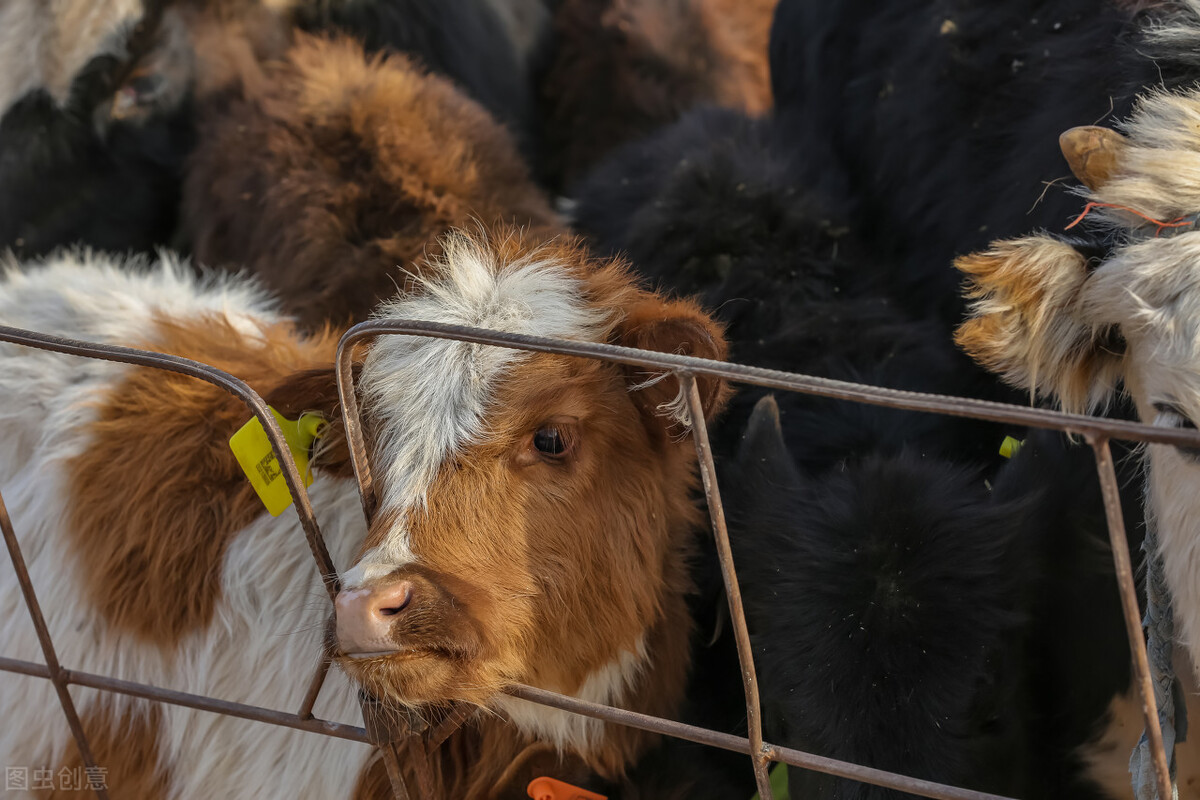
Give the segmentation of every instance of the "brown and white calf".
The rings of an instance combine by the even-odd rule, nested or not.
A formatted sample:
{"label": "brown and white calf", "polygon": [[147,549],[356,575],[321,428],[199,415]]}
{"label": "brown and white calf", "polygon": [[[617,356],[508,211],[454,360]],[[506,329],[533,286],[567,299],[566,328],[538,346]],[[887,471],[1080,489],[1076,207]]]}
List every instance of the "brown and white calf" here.
{"label": "brown and white calf", "polygon": [[[1180,94],[1156,93],[1143,97],[1122,132],[1098,128],[1076,128],[1062,136],[1064,155],[1088,190],[1089,210],[1116,242],[1111,252],[1046,234],[994,243],[989,250],[960,258],[956,266],[968,276],[968,296],[974,299],[970,318],[958,329],[957,340],[976,360],[1017,386],[1058,400],[1067,411],[1082,412],[1106,406],[1122,391],[1132,398],[1142,421],[1164,427],[1194,429],[1200,418],[1200,181],[1200,91]],[[1191,660],[1178,666],[1192,701],[1200,654],[1200,456],[1192,449],[1151,443],[1145,447],[1149,478],[1146,512],[1156,530],[1175,617],[1176,633]],[[1127,754],[1140,733],[1140,708],[1134,694],[1114,706],[1113,725],[1102,744]],[[1107,782],[1128,791],[1128,777],[1121,773]],[[1183,756],[1180,764],[1195,770],[1200,756]]]}
{"label": "brown and white calf", "polygon": [[[459,699],[487,709],[448,742],[440,775],[446,798],[524,797],[519,767],[546,754],[614,778],[646,748],[650,736],[496,694],[513,680],[656,714],[671,714],[683,691],[688,660],[687,553],[702,516],[693,500],[694,453],[673,413],[678,384],[604,362],[417,337],[382,336],[367,348],[357,381],[381,503],[369,531],[364,523],[340,428],[332,365],[335,336],[303,334],[255,284],[234,276],[199,277],[173,258],[139,265],[93,255],[65,254],[41,264],[9,265],[0,288],[0,324],[184,355],[240,375],[287,417],[317,409],[333,422],[314,453],[313,504],[343,582],[329,639],[341,670],[323,690],[316,714],[353,723],[358,716],[354,685],[400,705]],[[194,378],[7,345],[0,346],[0,483],[64,666],[283,710],[295,710],[323,650],[329,606],[295,517],[267,515],[229,450],[228,439],[249,417],[241,402]],[[721,329],[694,305],[641,290],[620,262],[593,260],[571,241],[535,246],[506,235],[451,235],[417,289],[380,308],[380,314],[716,357],[726,353]],[[73,692],[115,797],[387,797],[382,767],[365,745],[81,688]],[[48,681],[7,675],[0,698],[0,762],[34,769],[79,763]],[[0,653],[39,660],[39,651],[11,567],[0,568]],[[701,384],[707,415],[723,405],[725,386]]]}

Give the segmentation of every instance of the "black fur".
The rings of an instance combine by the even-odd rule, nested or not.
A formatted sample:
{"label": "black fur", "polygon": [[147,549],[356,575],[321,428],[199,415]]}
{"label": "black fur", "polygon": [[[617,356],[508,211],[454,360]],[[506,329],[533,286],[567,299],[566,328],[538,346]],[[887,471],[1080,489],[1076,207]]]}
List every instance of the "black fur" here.
{"label": "black fur", "polygon": [[[1099,795],[1080,780],[1074,750],[1091,736],[1113,695],[1129,688],[1128,655],[1090,448],[1070,445],[1058,434],[1035,434],[990,489],[978,472],[909,450],[848,458],[821,468],[795,466],[765,400],[751,420],[738,459],[725,482],[736,559],[752,635],[769,738],[819,754],[945,783],[1022,797],[1091,798]],[[793,796],[861,800],[909,795],[804,770],[790,770]],[[1139,482],[1125,469],[1124,506],[1136,547]]]}
{"label": "black fur", "polygon": [[[783,422],[773,449],[736,443],[762,391],[745,387],[710,431],[721,472],[738,569],[753,631],[770,738],[818,753],[953,784],[1030,797],[1088,797],[1072,752],[1092,734],[1113,695],[1128,688],[1128,655],[1119,614],[1090,450],[1069,449],[1053,435],[1010,464],[997,453],[1004,435],[1025,432],[987,423],[788,393],[776,395]],[[958,287],[933,283],[899,303],[889,261],[873,253],[869,232],[845,221],[855,213],[854,194],[836,165],[817,165],[789,125],[776,120],[749,120],[730,112],[700,111],[645,141],[619,150],[578,187],[576,221],[604,250],[623,251],[660,286],[700,297],[728,326],[733,361],[904,390],[1027,402],[975,367],[955,348],[941,311]],[[740,680],[729,651],[696,651],[711,683],[691,691],[715,695],[714,684],[731,696],[710,724],[736,726]],[[793,793],[808,798],[886,798],[892,794],[793,770]],[[711,551],[697,573],[711,600],[719,587]],[[1124,500],[1134,530],[1141,498],[1135,488]],[[1067,683],[1083,662],[1091,672],[1077,693]],[[711,609],[699,608],[702,629],[711,625]],[[1102,253],[1104,242],[1079,244]]]}
{"label": "black fur", "polygon": [[954,257],[1034,229],[1062,230],[1082,207],[1068,187],[1076,185],[1056,145],[1059,133],[1076,125],[1109,124],[1126,116],[1136,92],[1152,86],[1177,86],[1200,78],[1195,47],[1170,52],[1149,46],[1141,37],[1142,24],[1180,11],[1178,3],[1104,0],[935,0],[815,2],[783,0],[777,10],[771,44],[772,79],[780,117],[804,147],[818,151],[845,177],[855,199],[850,221],[874,252],[894,258],[892,292],[906,305],[923,313],[931,293],[937,297],[937,311],[950,323],[961,317],[962,301],[954,290],[960,279],[950,263]]}
{"label": "black fur", "polygon": [[[760,414],[751,423],[729,492],[736,513],[732,532],[772,741],[852,762],[942,782],[1007,793],[1022,785],[1020,770],[989,770],[995,764],[1021,765],[1021,717],[1011,713],[1019,686],[1012,671],[1013,648],[1021,623],[1022,556],[1018,533],[1030,510],[1028,500],[994,503],[978,471],[923,457],[915,450],[853,458],[823,472],[803,472],[791,463],[780,436],[772,436]],[[793,769],[790,791],[800,798],[861,798],[890,796],[876,788]]]}
{"label": "black fur", "polygon": [[121,66],[111,57],[99,57],[90,62],[73,83],[69,101],[60,108],[44,90],[30,92],[11,106],[0,120],[0,250],[10,248],[21,258],[38,256],[61,246],[80,244],[103,250],[145,252],[169,243],[176,223],[182,162],[193,141],[186,111],[139,126],[117,122],[100,129],[96,122],[98,105],[111,99],[113,78]]}

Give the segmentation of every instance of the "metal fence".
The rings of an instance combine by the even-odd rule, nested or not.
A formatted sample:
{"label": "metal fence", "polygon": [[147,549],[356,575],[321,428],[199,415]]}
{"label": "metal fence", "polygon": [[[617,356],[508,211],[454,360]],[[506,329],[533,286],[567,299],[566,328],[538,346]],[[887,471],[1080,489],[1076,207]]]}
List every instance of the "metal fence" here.
{"label": "metal fence", "polygon": [[[1170,797],[1170,780],[1154,696],[1109,441],[1113,438],[1200,448],[1200,433],[977,400],[901,391],[689,357],[600,344],[555,340],[424,321],[376,320],[353,326],[339,341],[337,375],[344,424],[364,513],[369,521],[375,509],[375,491],[366,456],[351,368],[354,347],[380,335],[425,336],[599,360],[675,373],[687,395],[696,450],[728,600],[746,697],[748,739],[521,685],[505,689],[514,697],[573,713],[750,755],[761,800],[774,800],[767,773],[770,763],[778,762],[941,800],[1007,800],[996,796],[835,760],[763,741],[757,679],[710,446],[695,379],[701,375],[763,387],[861,403],[1068,432],[1082,437],[1094,449],[1121,599],[1160,797]],[[367,697],[363,699],[364,727],[315,718],[312,710],[330,665],[326,658],[312,678],[300,708],[293,713],[216,699],[64,668],[59,662],[5,505],[0,497],[0,526],[44,655],[45,664],[0,657],[0,670],[51,680],[89,776],[97,767],[68,687],[75,685],[377,745],[398,800],[435,800],[429,756],[471,715],[471,709],[460,705],[444,711],[436,720],[396,724],[395,712],[386,713]],[[176,356],[116,346],[94,344],[0,326],[0,341],[79,356],[126,363],[188,375],[221,388],[242,400],[265,429],[295,504],[296,512],[331,602],[339,590],[338,577],[317,524],[307,493],[282,433],[263,399],[241,380],[209,365]],[[106,787],[93,785],[97,798],[109,797]],[[407,782],[399,760],[411,766]]]}

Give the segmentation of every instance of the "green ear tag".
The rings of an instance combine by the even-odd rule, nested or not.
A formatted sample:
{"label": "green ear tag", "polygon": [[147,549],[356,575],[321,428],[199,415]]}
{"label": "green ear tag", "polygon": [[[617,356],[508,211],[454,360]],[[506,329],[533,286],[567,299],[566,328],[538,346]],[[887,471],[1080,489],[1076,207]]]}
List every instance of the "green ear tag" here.
{"label": "green ear tag", "polygon": [[1018,440],[1010,436],[1006,436],[1002,442],[998,453],[1003,457],[1007,458],[1011,458],[1016,456],[1024,443],[1023,440]]}
{"label": "green ear tag", "polygon": [[[271,448],[270,442],[258,417],[253,417],[230,438],[228,444],[267,510],[273,516],[278,516],[293,502],[277,458]],[[269,407],[282,431],[305,486],[311,486],[313,479],[309,465],[309,452],[315,439],[322,435],[326,419],[319,413],[304,414],[297,420],[288,420],[273,408]]]}

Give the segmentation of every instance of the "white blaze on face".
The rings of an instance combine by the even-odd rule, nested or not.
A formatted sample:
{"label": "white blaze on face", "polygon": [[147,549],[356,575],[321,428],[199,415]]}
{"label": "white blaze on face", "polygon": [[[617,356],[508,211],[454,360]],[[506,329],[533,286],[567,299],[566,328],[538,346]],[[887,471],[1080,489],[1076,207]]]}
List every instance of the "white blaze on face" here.
{"label": "white blaze on face", "polygon": [[[342,578],[347,589],[358,586],[416,560],[403,521],[408,511],[423,506],[427,492],[446,460],[480,438],[496,383],[516,365],[530,357],[526,351],[428,337],[382,335],[371,347],[360,378],[365,413],[371,416],[376,433],[374,458],[380,495],[380,517],[401,521]],[[403,296],[381,307],[375,315],[381,318],[433,321],[521,334],[587,341],[598,340],[606,329],[610,314],[588,305],[582,281],[564,265],[535,251],[512,263],[498,264],[495,252],[461,234],[452,234],[444,243],[444,258],[428,267],[417,294]]]}

